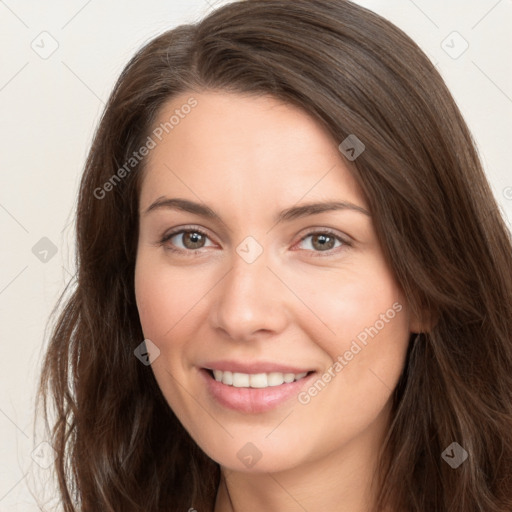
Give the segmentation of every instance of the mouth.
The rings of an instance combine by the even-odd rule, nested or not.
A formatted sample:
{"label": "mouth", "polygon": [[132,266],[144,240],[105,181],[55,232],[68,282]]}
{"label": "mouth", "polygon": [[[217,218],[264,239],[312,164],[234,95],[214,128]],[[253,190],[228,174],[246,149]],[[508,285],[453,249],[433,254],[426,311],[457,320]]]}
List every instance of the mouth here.
{"label": "mouth", "polygon": [[262,413],[281,407],[295,400],[302,389],[309,385],[318,373],[314,370],[296,373],[272,372],[248,373],[236,372],[207,368],[201,368],[199,372],[207,391],[208,400],[213,402],[217,406],[241,413],[251,414]]}
{"label": "mouth", "polygon": [[302,380],[314,372],[313,370],[304,372],[296,373],[270,372],[266,373],[256,373],[252,374],[246,373],[216,370],[205,368],[212,379],[225,385],[237,388],[251,388],[262,389],[272,387],[280,386],[284,384],[288,384]]}

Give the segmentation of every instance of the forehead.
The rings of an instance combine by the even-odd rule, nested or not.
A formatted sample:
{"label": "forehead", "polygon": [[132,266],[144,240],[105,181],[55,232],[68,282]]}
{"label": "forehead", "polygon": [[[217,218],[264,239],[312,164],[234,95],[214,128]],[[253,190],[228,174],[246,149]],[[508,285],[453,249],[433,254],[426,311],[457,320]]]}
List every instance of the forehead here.
{"label": "forehead", "polygon": [[272,97],[208,91],[200,93],[183,93],[169,101],[161,108],[153,127],[153,132],[161,135],[154,138],[156,144],[148,156],[141,191],[141,206],[157,196],[169,193],[194,194],[199,197],[221,196],[226,200],[250,196],[251,200],[296,202],[305,195],[310,199],[341,195],[345,199],[365,204],[362,193],[347,167],[348,163],[338,150],[338,143],[320,123],[301,109]]}

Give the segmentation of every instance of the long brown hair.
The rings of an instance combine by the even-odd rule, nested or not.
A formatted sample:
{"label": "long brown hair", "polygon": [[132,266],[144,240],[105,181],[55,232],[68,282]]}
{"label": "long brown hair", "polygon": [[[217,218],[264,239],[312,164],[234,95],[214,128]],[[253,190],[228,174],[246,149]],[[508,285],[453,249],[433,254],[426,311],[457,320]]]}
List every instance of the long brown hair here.
{"label": "long brown hair", "polygon": [[[512,509],[512,241],[484,175],[470,133],[445,84],[427,57],[408,36],[383,18],[346,0],[248,0],[225,5],[195,25],[185,25],[164,33],[143,47],[125,67],[108,101],[85,166],[77,206],[77,282],[61,299],[62,309],[53,327],[40,384],[46,421],[51,428],[51,442],[58,455],[55,464],[64,511],[159,511],[212,510],[220,475],[219,465],[207,457],[188,435],[164,399],[151,370],[133,355],[143,338],[134,296],[134,270],[138,232],[138,199],[144,158],[114,181],[112,177],[146,141],[161,106],[178,93],[211,90],[270,95],[308,111],[340,143],[352,133],[365,144],[365,150],[349,167],[367,198],[383,251],[412,309],[434,325],[410,344],[404,370],[393,396],[393,415],[380,460],[378,510],[390,506],[410,512],[499,512]],[[458,468],[452,468],[441,455],[456,441],[469,456]]]}

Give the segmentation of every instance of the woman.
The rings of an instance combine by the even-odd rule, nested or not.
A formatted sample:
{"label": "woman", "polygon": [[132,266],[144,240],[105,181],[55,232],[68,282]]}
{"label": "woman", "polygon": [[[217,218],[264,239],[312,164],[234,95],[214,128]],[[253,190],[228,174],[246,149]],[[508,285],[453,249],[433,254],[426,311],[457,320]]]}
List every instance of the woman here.
{"label": "woman", "polygon": [[82,180],[77,213],[78,279],[52,334],[41,382],[42,397],[57,408],[52,437],[62,500],[65,511],[257,511],[308,510],[477,512],[512,510],[512,244],[481,167],[467,127],[440,76],[419,48],[390,22],[345,0],[248,1],[222,6],[198,24],[178,27],[149,42],[126,66],[110,98],[93,143]]}

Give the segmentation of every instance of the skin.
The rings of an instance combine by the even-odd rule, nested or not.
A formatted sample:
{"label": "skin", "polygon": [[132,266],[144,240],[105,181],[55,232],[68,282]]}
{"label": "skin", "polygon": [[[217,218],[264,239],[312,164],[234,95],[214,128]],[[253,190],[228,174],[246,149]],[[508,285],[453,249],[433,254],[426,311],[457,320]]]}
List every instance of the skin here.
{"label": "skin", "polygon": [[[143,333],[161,350],[151,367],[168,404],[204,452],[221,465],[222,477],[214,512],[243,511],[290,512],[308,510],[367,511],[373,495],[369,486],[389,419],[392,392],[402,371],[410,334],[423,330],[410,313],[403,294],[385,260],[370,216],[350,209],[327,211],[276,223],[272,219],[281,210],[309,202],[346,201],[368,210],[364,197],[335,141],[320,124],[298,108],[266,96],[252,96],[214,91],[186,93],[172,99],[162,109],[155,125],[165,121],[193,95],[198,105],[150,152],[140,194],[140,231],[135,274],[136,297]],[[319,376],[350,348],[352,341],[397,302],[402,309],[355,355],[307,405],[296,399],[265,413],[243,413],[224,408],[210,396],[198,371],[203,362],[222,359],[273,361],[317,370]],[[146,213],[149,206],[161,197],[187,199],[207,205],[221,217],[221,221],[170,208],[156,208]],[[250,264],[235,249],[250,235],[264,248],[262,254]],[[197,245],[181,232],[162,245],[159,241],[174,228],[200,229],[208,235]],[[237,456],[237,452],[250,441],[262,455],[250,469]],[[349,244],[331,238],[325,251],[314,235],[329,229]]]}

